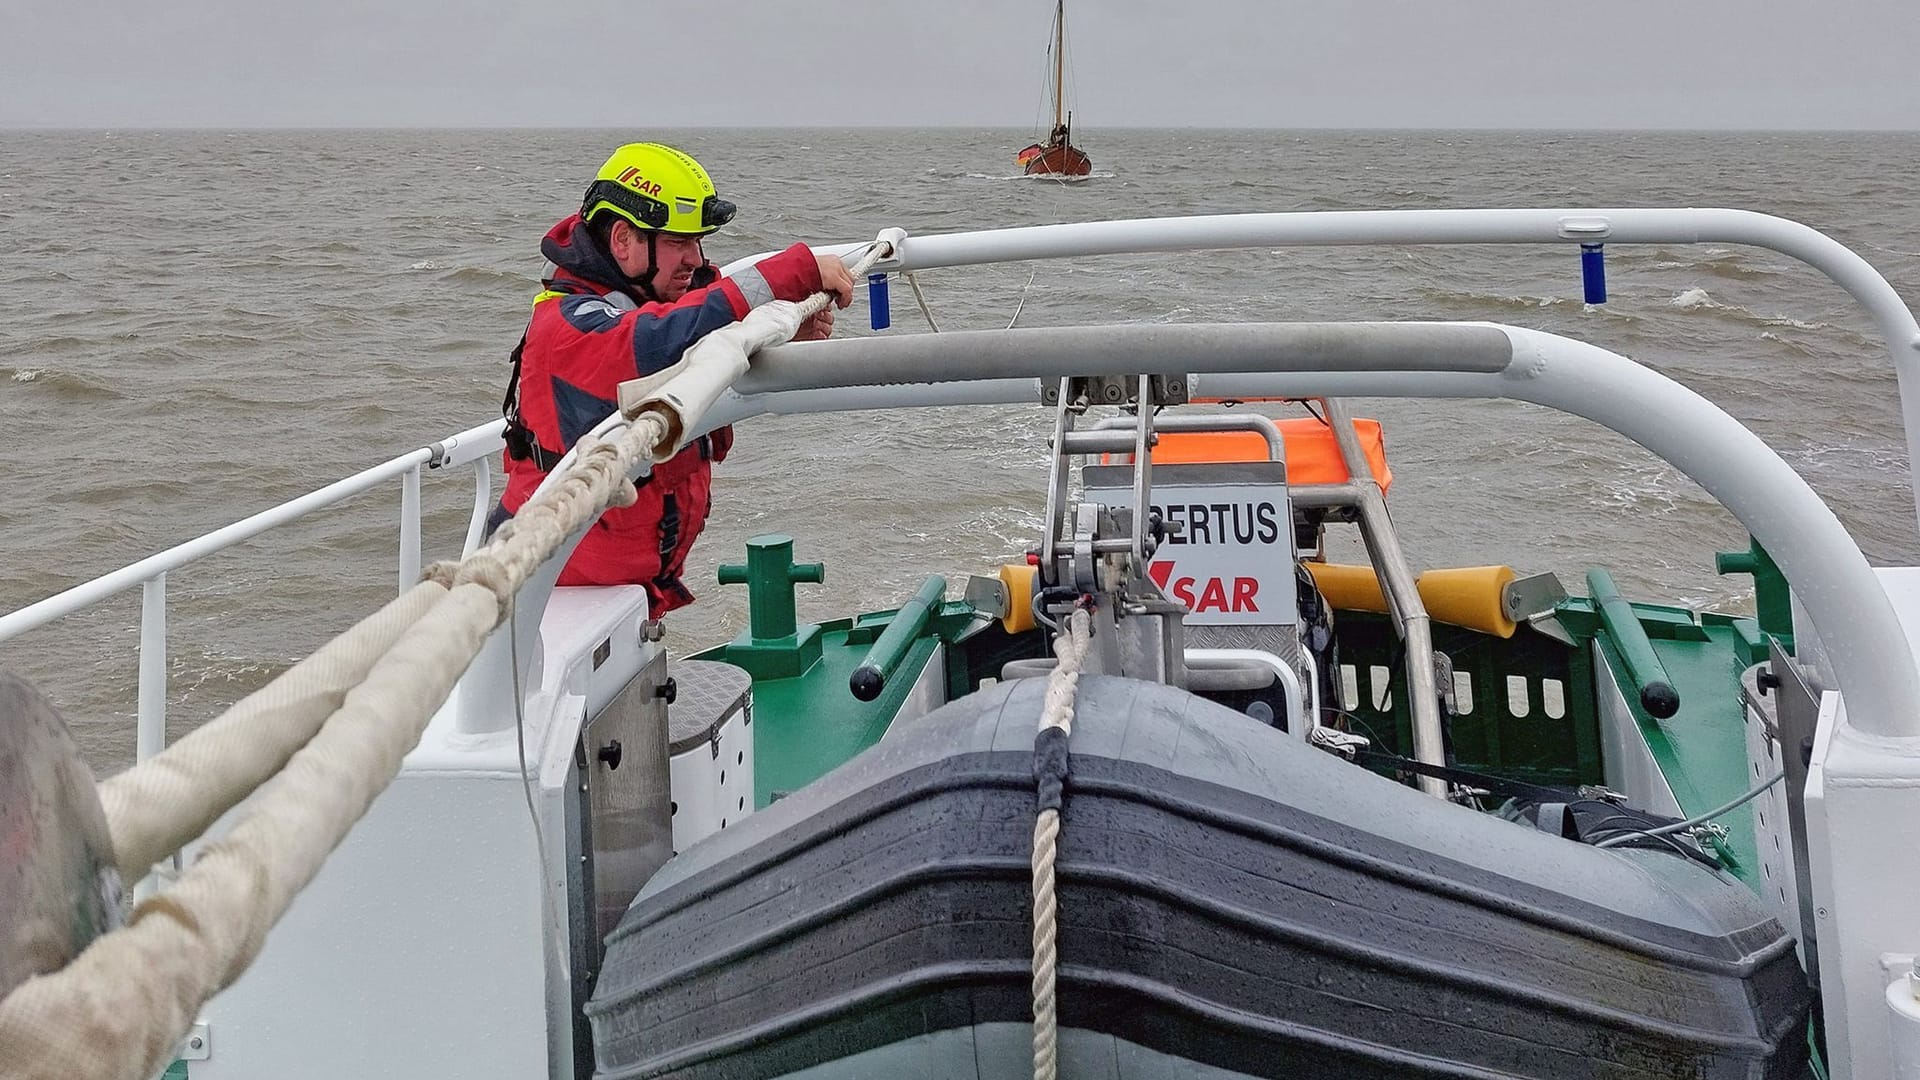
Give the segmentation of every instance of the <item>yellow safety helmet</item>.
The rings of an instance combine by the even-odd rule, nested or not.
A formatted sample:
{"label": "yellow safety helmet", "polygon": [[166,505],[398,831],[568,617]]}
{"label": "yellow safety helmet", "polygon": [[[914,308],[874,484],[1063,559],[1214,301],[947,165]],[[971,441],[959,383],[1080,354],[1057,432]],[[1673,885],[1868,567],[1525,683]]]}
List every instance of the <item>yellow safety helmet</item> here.
{"label": "yellow safety helmet", "polygon": [[706,235],[729,222],[737,211],[733,203],[718,197],[709,175],[695,159],[677,149],[656,143],[634,143],[619,147],[607,160],[588,189],[582,205],[581,218],[590,222],[600,213],[614,213],[640,228],[687,235]]}

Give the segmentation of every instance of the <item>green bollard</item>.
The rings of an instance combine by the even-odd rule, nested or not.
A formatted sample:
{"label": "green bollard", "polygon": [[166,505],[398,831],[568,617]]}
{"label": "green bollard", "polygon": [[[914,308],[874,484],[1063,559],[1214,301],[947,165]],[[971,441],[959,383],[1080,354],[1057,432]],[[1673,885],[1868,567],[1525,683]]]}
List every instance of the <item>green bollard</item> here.
{"label": "green bollard", "polygon": [[1790,653],[1793,648],[1793,630],[1790,588],[1779,568],[1758,541],[1750,539],[1750,548],[1744,552],[1720,552],[1715,554],[1715,569],[1718,574],[1746,573],[1752,575],[1755,587],[1756,621],[1762,633],[1778,638]]}
{"label": "green bollard", "polygon": [[791,678],[809,669],[822,655],[821,631],[817,624],[797,625],[793,585],[800,583],[824,583],[824,563],[795,563],[792,557],[793,539],[787,535],[769,534],[749,539],[747,564],[728,564],[718,567],[719,584],[747,584],[749,595],[749,628],[725,649],[725,660],[745,669],[756,678]]}

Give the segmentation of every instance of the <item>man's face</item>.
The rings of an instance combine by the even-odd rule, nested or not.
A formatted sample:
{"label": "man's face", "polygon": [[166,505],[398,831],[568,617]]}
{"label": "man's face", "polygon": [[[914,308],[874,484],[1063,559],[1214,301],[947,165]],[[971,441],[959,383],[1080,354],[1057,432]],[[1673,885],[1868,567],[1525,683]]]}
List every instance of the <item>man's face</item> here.
{"label": "man's face", "polygon": [[705,261],[700,237],[661,232],[656,234],[656,256],[658,264],[652,283],[657,294],[664,300],[670,302],[677,300],[688,291],[692,275]]}
{"label": "man's face", "polygon": [[[700,237],[666,232],[654,232],[654,255],[656,269],[650,281],[655,293],[665,302],[678,301],[688,290],[693,272],[705,262]],[[613,255],[623,271],[632,277],[643,274],[648,267],[647,231],[632,227],[629,223],[621,222],[616,225],[612,238]]]}

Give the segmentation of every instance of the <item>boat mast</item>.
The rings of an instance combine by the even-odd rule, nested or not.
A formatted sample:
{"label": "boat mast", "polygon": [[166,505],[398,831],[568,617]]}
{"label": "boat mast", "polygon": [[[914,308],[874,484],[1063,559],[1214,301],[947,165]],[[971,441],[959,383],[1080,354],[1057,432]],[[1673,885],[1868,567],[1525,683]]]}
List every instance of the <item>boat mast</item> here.
{"label": "boat mast", "polygon": [[1055,66],[1054,78],[1055,100],[1055,122],[1051,131],[1059,131],[1064,121],[1063,97],[1064,93],[1064,0],[1057,0],[1056,9],[1056,40],[1054,44]]}

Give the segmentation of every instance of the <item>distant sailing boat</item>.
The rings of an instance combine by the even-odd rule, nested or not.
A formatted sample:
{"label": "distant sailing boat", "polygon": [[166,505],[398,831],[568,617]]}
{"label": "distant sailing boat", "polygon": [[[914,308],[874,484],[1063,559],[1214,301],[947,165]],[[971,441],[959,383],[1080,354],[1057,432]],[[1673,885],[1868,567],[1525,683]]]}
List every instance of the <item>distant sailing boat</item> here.
{"label": "distant sailing boat", "polygon": [[1071,114],[1065,108],[1064,21],[1064,0],[1057,0],[1052,48],[1053,64],[1050,81],[1054,108],[1054,123],[1046,142],[1033,144],[1020,151],[1016,159],[1028,175],[1066,177],[1087,177],[1091,171],[1091,162],[1087,155],[1071,143]]}

